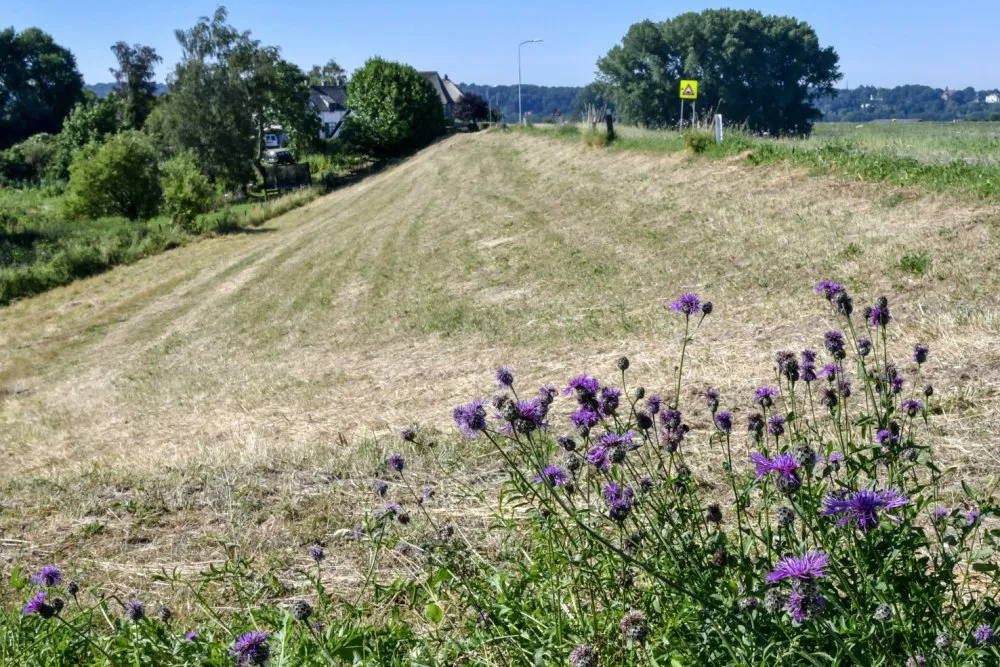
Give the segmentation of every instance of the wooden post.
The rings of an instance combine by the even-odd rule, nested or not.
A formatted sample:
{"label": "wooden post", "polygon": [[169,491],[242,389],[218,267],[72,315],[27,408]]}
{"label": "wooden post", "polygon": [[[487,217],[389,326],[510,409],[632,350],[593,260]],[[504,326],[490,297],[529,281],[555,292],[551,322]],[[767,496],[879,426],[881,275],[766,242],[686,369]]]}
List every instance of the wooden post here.
{"label": "wooden post", "polygon": [[613,125],[613,118],[612,113],[608,111],[605,117],[607,129],[607,136],[608,142],[613,141],[615,137]]}

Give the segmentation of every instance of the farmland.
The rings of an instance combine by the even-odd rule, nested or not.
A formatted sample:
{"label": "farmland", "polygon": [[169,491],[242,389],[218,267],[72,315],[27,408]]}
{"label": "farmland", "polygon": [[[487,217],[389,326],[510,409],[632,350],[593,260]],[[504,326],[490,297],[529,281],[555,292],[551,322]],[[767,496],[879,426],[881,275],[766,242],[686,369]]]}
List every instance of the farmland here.
{"label": "farmland", "polygon": [[[507,363],[523,388],[566,379],[585,370],[612,378],[617,358],[627,353],[636,382],[666,390],[673,383],[681,330],[667,303],[690,290],[714,301],[715,310],[688,351],[683,402],[700,406],[700,391],[716,386],[733,406],[748,406],[755,384],[773,381],[774,351],[820,346],[829,321],[829,306],[812,292],[820,279],[838,280],[865,303],[887,294],[904,333],[888,337],[889,352],[906,358],[915,342],[930,344],[934,356],[923,377],[939,390],[932,434],[937,457],[954,471],[945,478],[946,493],[958,494],[958,478],[983,482],[997,472],[1000,305],[996,279],[1000,250],[1000,203],[993,199],[840,177],[786,159],[753,166],[742,152],[707,158],[678,150],[588,149],[582,143],[516,131],[453,136],[377,175],[272,220],[257,232],[205,239],[11,305],[0,312],[0,445],[8,463],[0,474],[4,499],[0,522],[7,557],[31,567],[54,561],[71,563],[78,578],[106,581],[107,591],[138,591],[193,616],[196,602],[151,581],[160,570],[192,572],[222,561],[232,545],[280,575],[272,598],[286,601],[306,586],[309,545],[334,544],[322,577],[337,595],[354,595],[365,576],[364,554],[342,538],[374,507],[371,485],[389,453],[402,449],[415,486],[436,486],[430,516],[456,522],[489,554],[502,549],[488,534],[490,507],[504,471],[482,441],[461,441],[451,425],[451,407],[494,391],[493,370]],[[835,141],[935,163],[946,157],[996,165],[996,129],[985,125],[821,128],[808,145]],[[723,494],[722,478],[697,445],[692,462],[714,494]],[[397,431],[418,423],[424,444],[399,443]],[[692,430],[706,433],[711,417],[692,406]],[[408,571],[401,555],[385,571]]]}

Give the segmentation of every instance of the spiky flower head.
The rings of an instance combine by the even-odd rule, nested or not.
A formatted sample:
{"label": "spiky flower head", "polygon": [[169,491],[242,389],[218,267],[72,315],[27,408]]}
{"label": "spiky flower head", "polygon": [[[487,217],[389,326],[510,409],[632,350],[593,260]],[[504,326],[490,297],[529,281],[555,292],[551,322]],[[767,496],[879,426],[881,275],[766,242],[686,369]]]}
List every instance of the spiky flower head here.
{"label": "spiky flower head", "polygon": [[652,416],[647,412],[643,410],[636,411],[636,426],[642,431],[647,431],[651,429],[654,424]]}
{"label": "spiky flower head", "polygon": [[319,563],[325,559],[325,553],[323,547],[319,545],[314,545],[309,548],[309,554],[313,561]]}
{"label": "spiky flower head", "polygon": [[892,318],[889,311],[888,300],[884,297],[880,297],[875,306],[865,309],[866,318],[871,327],[887,327]]}
{"label": "spiky flower head", "polygon": [[772,588],[765,593],[764,600],[764,607],[767,612],[773,614],[779,613],[786,606],[788,598],[786,594],[781,590],[777,588]]}
{"label": "spiky flower head", "polygon": [[798,381],[800,374],[800,368],[798,360],[794,352],[788,351],[779,351],[775,356],[776,365],[779,373],[792,383]]}
{"label": "spiky flower head", "polygon": [[706,300],[701,306],[701,311],[704,316],[710,315],[714,310],[714,306],[712,302]]}
{"label": "spiky flower head", "polygon": [[738,609],[744,614],[757,609],[760,604],[760,600],[756,597],[749,596],[751,597],[743,597],[738,599],[737,602]]}
{"label": "spiky flower head", "polygon": [[714,421],[717,429],[723,433],[730,434],[732,430],[732,413],[727,411],[723,411],[715,414]]}
{"label": "spiky flower head", "polygon": [[585,645],[581,645],[573,649],[569,655],[569,661],[570,667],[597,667],[598,663],[597,655],[592,647]]}
{"label": "spiky flower head", "polygon": [[630,366],[630,362],[627,356],[621,356],[617,361],[617,367],[623,372],[627,370]]}
{"label": "spiky flower head", "polygon": [[773,400],[778,394],[778,390],[768,387],[758,387],[755,392],[754,398],[754,402],[765,408],[769,408],[773,404]]}
{"label": "spiky flower head", "polygon": [[465,437],[472,439],[476,438],[478,433],[486,429],[486,412],[483,401],[478,400],[468,404],[455,407],[453,411],[453,419],[456,424]]}
{"label": "spiky flower head", "polygon": [[748,417],[747,425],[747,430],[759,441],[762,437],[765,426],[765,420],[763,415],[758,412],[753,412]]}
{"label": "spiky flower head", "polygon": [[26,603],[23,609],[23,615],[37,614],[42,618],[46,619],[52,617],[56,612],[55,608],[46,603],[47,591],[39,591]]}
{"label": "spiky flower head", "polygon": [[994,633],[992,627],[988,623],[977,627],[975,631],[975,640],[978,645],[983,645],[992,644],[994,637]]}
{"label": "spiky flower head", "polygon": [[826,300],[833,302],[839,294],[846,292],[846,288],[841,284],[828,280],[823,280],[816,286],[816,292],[823,295]]}
{"label": "spiky flower head", "polygon": [[634,490],[630,487],[611,482],[604,487],[603,493],[609,509],[609,514],[612,519],[620,523],[626,519],[635,503],[635,497]]}
{"label": "spiky flower head", "polygon": [[408,426],[403,428],[400,432],[400,438],[404,441],[408,442],[412,442],[416,440],[417,435],[417,431],[416,427],[412,426]]}
{"label": "spiky flower head", "polygon": [[863,357],[867,357],[871,352],[873,348],[873,344],[870,338],[866,337],[861,337],[857,342],[859,354]]}
{"label": "spiky flower head", "polygon": [[703,396],[705,399],[707,408],[714,414],[718,410],[719,404],[720,394],[715,388],[709,388],[704,392]]}
{"label": "spiky flower head", "polygon": [[556,441],[558,445],[568,452],[575,451],[576,447],[576,442],[570,435],[565,435],[557,437]]}
{"label": "spiky flower head", "polygon": [[237,665],[244,667],[252,665],[264,665],[270,655],[270,650],[267,644],[269,636],[266,632],[255,630],[241,635],[234,643],[230,652],[236,657]]}
{"label": "spiky flower head", "polygon": [[790,507],[784,506],[779,506],[775,512],[775,518],[776,522],[779,527],[788,527],[792,525],[795,519],[795,513]]}
{"label": "spiky flower head", "polygon": [[496,370],[495,375],[498,389],[505,389],[512,388],[514,381],[514,377],[512,371],[506,366],[502,366]]}
{"label": "spiky flower head", "polygon": [[878,491],[871,489],[861,489],[845,497],[834,495],[828,496],[825,501],[825,507],[821,514],[826,516],[837,517],[837,525],[842,527],[853,523],[864,532],[870,530],[878,525],[881,514],[894,521],[899,521],[898,517],[888,513],[887,511],[905,506],[908,501],[898,488],[895,487]]}
{"label": "spiky flower head", "polygon": [[976,509],[971,509],[967,514],[967,526],[970,527],[975,526],[980,516],[980,511]]}
{"label": "spiky flower head", "polygon": [[61,571],[58,567],[50,565],[42,567],[32,578],[35,583],[41,586],[48,587],[54,587],[59,585],[62,580],[62,575]]}
{"label": "spiky flower head", "polygon": [[787,579],[791,579],[800,581],[821,578],[826,576],[826,568],[829,562],[829,556],[822,551],[810,550],[800,557],[788,555],[779,559],[771,573],[766,576],[767,583],[774,583]]}
{"label": "spiky flower head", "polygon": [[648,633],[644,615],[641,610],[630,610],[624,614],[620,621],[619,626],[622,632],[625,642],[643,643]]}
{"label": "spiky flower head", "polygon": [[927,361],[929,350],[928,346],[919,344],[914,346],[913,351],[913,359],[919,366]]}
{"label": "spiky flower head", "polygon": [[914,399],[908,399],[901,404],[901,409],[911,417],[915,417],[923,411],[924,406],[922,402]]}
{"label": "spiky flower head", "polygon": [[777,473],[780,477],[797,478],[796,471],[799,467],[797,460],[791,453],[779,454],[771,460],[759,453],[752,453],[750,458],[756,467],[755,471],[758,482],[772,472]]}
{"label": "spiky flower head", "polygon": [[405,467],[405,460],[401,453],[394,453],[388,457],[388,464],[391,469],[398,473],[402,473]]}
{"label": "spiky flower head", "polygon": [[376,495],[383,498],[385,497],[388,491],[388,485],[385,481],[381,480],[376,480],[373,487]]}
{"label": "spiky flower head", "polygon": [[589,429],[594,427],[600,423],[601,419],[600,415],[594,410],[587,406],[581,406],[578,410],[571,414],[570,419],[573,424],[577,429],[581,429],[585,427]]}
{"label": "spiky flower head", "polygon": [[837,390],[831,387],[826,387],[822,392],[819,400],[820,404],[832,410],[832,409],[836,407],[839,401],[839,396]]}
{"label": "spiky flower head", "polygon": [[803,443],[796,448],[794,453],[797,463],[804,468],[811,468],[817,463],[817,453],[810,444]]}
{"label": "spiky flower head", "polygon": [[133,599],[126,603],[125,608],[126,617],[131,621],[137,623],[141,621],[145,618],[145,610],[144,603],[137,599]]}
{"label": "spiky flower head", "polygon": [[568,476],[561,467],[554,465],[546,465],[541,474],[535,477],[535,482],[540,483],[544,482],[551,487],[559,487],[565,485],[569,480]]}
{"label": "spiky flower head", "polygon": [[932,385],[928,384],[923,388],[923,392],[922,392],[925,397],[929,398],[934,394],[934,390]]}
{"label": "spiky flower head", "polygon": [[74,597],[78,594],[80,589],[79,584],[74,580],[72,580],[67,583],[66,589],[69,594]]}
{"label": "spiky flower head", "polygon": [[643,386],[638,386],[634,391],[634,396],[636,401],[642,400],[645,396],[646,391]]}
{"label": "spiky flower head", "polygon": [[313,610],[307,601],[299,599],[294,602],[292,606],[292,615],[294,619],[300,622],[306,621],[312,614]]}
{"label": "spiky flower head", "polygon": [[193,641],[198,638],[198,632],[193,630],[188,632],[185,636],[185,641]]}
{"label": "spiky flower head", "polygon": [[589,400],[593,400],[596,396],[600,389],[600,384],[598,380],[585,373],[570,379],[568,385],[563,391],[564,395],[576,394],[578,401],[584,404]]}
{"label": "spiky flower head", "polygon": [[951,641],[950,637],[946,632],[942,631],[935,637],[935,647],[942,653],[947,654],[951,646]]}
{"label": "spiky flower head", "polygon": [[801,623],[808,619],[817,611],[822,608],[825,601],[822,597],[806,594],[799,590],[793,589],[788,596],[786,607],[786,611],[795,623]]}
{"label": "spiky flower head", "polygon": [[772,415],[768,420],[768,433],[774,437],[778,437],[784,434],[785,417],[778,415]]}
{"label": "spiky flower head", "polygon": [[599,411],[605,416],[610,416],[616,413],[620,403],[621,390],[611,387],[604,387],[601,391],[599,406]]}
{"label": "spiky flower head", "polygon": [[722,523],[722,511],[719,503],[711,503],[706,510],[706,519],[710,522],[717,524]]}
{"label": "spiky flower head", "polygon": [[874,611],[873,618],[877,621],[883,623],[890,621],[893,616],[893,612],[891,606],[887,604],[879,604]]}
{"label": "spiky flower head", "polygon": [[925,657],[918,655],[908,657],[906,664],[906,667],[927,667],[928,663]]}
{"label": "spiky flower head", "polygon": [[661,396],[655,395],[650,395],[646,400],[646,404],[649,411],[651,415],[655,415],[659,413],[662,405],[663,400]]}
{"label": "spiky flower head", "polygon": [[158,619],[164,623],[168,623],[171,619],[173,615],[172,611],[169,607],[161,606],[158,611]]}
{"label": "spiky flower head", "polygon": [[838,331],[830,331],[824,333],[824,347],[834,358],[840,360],[846,358],[845,341],[843,334]]}
{"label": "spiky flower head", "polygon": [[699,297],[694,293],[687,293],[682,295],[677,299],[669,304],[670,309],[677,313],[684,314],[687,318],[701,310],[701,303]]}

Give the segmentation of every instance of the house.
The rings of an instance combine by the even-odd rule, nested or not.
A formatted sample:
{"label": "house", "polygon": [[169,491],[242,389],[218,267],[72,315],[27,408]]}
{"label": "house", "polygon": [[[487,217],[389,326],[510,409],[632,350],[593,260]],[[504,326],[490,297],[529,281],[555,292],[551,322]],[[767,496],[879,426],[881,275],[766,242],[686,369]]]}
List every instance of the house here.
{"label": "house", "polygon": [[1000,94],[996,93],[992,93],[985,96],[984,101],[987,104],[996,104],[1000,103]]}
{"label": "house", "polygon": [[426,71],[420,73],[429,81],[441,100],[447,118],[452,118],[455,104],[464,94],[455,83],[450,80],[446,74],[442,80],[436,71]]}
{"label": "house", "polygon": [[310,86],[310,105],[320,117],[321,124],[320,139],[337,137],[343,126],[343,121],[350,113],[346,106],[346,89],[342,86]]}

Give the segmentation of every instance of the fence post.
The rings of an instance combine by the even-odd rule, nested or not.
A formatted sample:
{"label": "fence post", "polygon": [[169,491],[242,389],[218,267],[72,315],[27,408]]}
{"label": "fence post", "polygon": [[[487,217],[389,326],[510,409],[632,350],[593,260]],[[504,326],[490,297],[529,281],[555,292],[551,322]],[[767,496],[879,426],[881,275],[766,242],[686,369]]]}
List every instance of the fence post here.
{"label": "fence post", "polygon": [[723,144],[723,118],[721,114],[715,114],[715,135],[716,143]]}
{"label": "fence post", "polygon": [[613,118],[612,113],[608,111],[605,118],[606,122],[607,130],[607,138],[608,142],[613,141],[615,137],[613,125]]}

